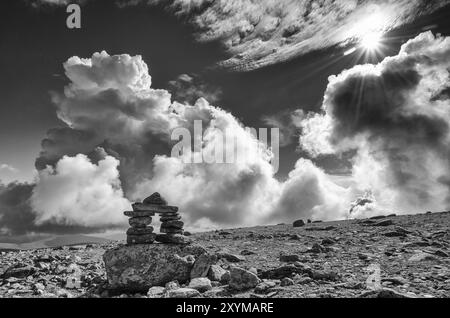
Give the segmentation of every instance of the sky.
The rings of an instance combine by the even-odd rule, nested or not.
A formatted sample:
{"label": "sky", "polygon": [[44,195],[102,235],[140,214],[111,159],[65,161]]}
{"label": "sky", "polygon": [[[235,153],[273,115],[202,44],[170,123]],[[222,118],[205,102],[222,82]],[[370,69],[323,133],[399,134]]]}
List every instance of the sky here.
{"label": "sky", "polygon": [[[366,216],[388,210],[400,213],[416,213],[423,210],[446,209],[450,206],[449,153],[449,62],[445,54],[449,50],[450,14],[449,1],[309,1],[196,1],[182,0],[160,1],[80,1],[82,29],[68,29],[65,24],[67,0],[6,1],[0,3],[0,88],[0,234],[6,237],[31,233],[90,233],[124,226],[123,212],[131,202],[158,191],[185,211],[187,227],[194,229],[287,221],[297,218],[331,219]],[[192,131],[193,121],[199,119],[208,127],[230,128],[239,141],[253,156],[239,164],[187,165],[171,156],[170,131],[179,126]],[[257,141],[244,131],[243,126],[280,128],[279,170],[273,172],[268,158],[256,152]],[[210,152],[218,142],[213,132],[203,148]],[[357,206],[353,215],[347,214],[351,206]]]}

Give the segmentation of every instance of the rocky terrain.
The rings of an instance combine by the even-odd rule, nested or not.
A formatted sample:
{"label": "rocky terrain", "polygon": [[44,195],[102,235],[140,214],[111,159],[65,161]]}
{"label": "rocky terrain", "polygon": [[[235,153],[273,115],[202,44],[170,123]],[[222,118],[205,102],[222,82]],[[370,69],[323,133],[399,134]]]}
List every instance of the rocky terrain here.
{"label": "rocky terrain", "polygon": [[[250,297],[254,298],[289,297],[402,297],[441,298],[450,296],[450,212],[404,216],[377,217],[370,219],[327,222],[285,224],[215,231],[195,234],[189,237],[194,241],[189,248],[197,252],[180,259],[180,266],[188,266],[189,271],[180,276],[181,282],[172,281],[144,290],[129,292],[110,289],[107,281],[105,267],[102,257],[106,250],[121,248],[125,242],[117,242],[66,247],[0,252],[0,297]],[[370,275],[375,275],[375,283],[366,283]],[[380,285],[376,285],[378,271]]]}

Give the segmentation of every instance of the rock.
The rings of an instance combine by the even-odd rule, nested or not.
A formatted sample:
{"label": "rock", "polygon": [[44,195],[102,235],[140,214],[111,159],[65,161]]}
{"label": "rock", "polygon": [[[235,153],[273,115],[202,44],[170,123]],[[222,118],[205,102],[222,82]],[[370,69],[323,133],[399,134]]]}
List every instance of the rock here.
{"label": "rock", "polygon": [[170,216],[177,215],[178,209],[179,208],[175,206],[159,205],[151,204],[137,203],[133,203],[132,206],[134,212],[140,212],[138,213],[148,212],[164,214],[164,216]]}
{"label": "rock", "polygon": [[246,256],[251,255],[257,254],[255,252],[248,250],[242,250],[240,253],[240,255]]}
{"label": "rock", "polygon": [[232,232],[227,231],[223,230],[222,230],[217,234],[224,236],[232,235]]}
{"label": "rock", "polygon": [[392,289],[387,288],[383,288],[379,290],[369,291],[365,292],[358,297],[360,298],[416,298],[411,295],[400,293]]}
{"label": "rock", "polygon": [[200,292],[195,289],[189,288],[178,288],[180,289],[176,289],[168,291],[167,296],[167,297],[172,298],[189,298],[196,297],[200,296]]}
{"label": "rock", "polygon": [[312,247],[308,250],[308,252],[313,253],[319,254],[320,253],[324,253],[328,250],[326,248],[317,243],[314,243]]}
{"label": "rock", "polygon": [[164,205],[167,205],[167,201],[163,198],[161,196],[158,192],[156,192],[151,195],[143,200],[143,203],[146,204]]}
{"label": "rock", "polygon": [[161,224],[161,228],[173,228],[182,229],[184,225],[184,222],[182,221],[176,220],[172,220],[170,221],[166,221]]}
{"label": "rock", "polygon": [[204,248],[194,245],[186,245],[142,244],[137,245],[119,246],[115,248],[108,250],[103,255],[109,287],[113,289],[140,292],[147,292],[150,287],[155,286],[161,286],[173,280],[178,280],[181,284],[189,281],[191,271],[194,263],[193,256],[197,257],[205,252]]}
{"label": "rock", "polygon": [[325,270],[314,270],[310,273],[310,277],[315,280],[320,280],[335,281],[339,279],[339,276],[337,272]]}
{"label": "rock", "polygon": [[301,236],[297,234],[294,234],[290,236],[289,239],[292,240],[302,240],[302,237]]}
{"label": "rock", "polygon": [[389,231],[387,232],[382,233],[383,236],[390,237],[405,237],[408,235],[402,232],[394,231]]}
{"label": "rock", "polygon": [[409,262],[414,262],[431,261],[435,261],[436,259],[436,257],[431,254],[422,252],[415,254],[408,259]]}
{"label": "rock", "polygon": [[38,291],[44,291],[45,289],[45,288],[44,284],[40,283],[35,283],[33,286],[33,290]]}
{"label": "rock", "polygon": [[245,257],[240,255],[233,254],[226,252],[220,252],[216,254],[219,259],[224,259],[228,261],[229,262],[234,263],[238,262],[245,261]]}
{"label": "rock", "polygon": [[308,270],[305,270],[304,268],[296,266],[294,264],[291,264],[283,266],[277,268],[261,272],[261,276],[262,278],[275,279],[281,279],[285,277],[290,277],[294,274],[301,274]]}
{"label": "rock", "polygon": [[335,230],[336,228],[335,226],[331,226],[323,227],[313,226],[315,227],[311,227],[305,228],[305,231],[328,231]]}
{"label": "rock", "polygon": [[171,290],[180,288],[180,286],[178,282],[179,281],[171,281],[165,284],[165,289],[167,290]]}
{"label": "rock", "polygon": [[35,273],[36,272],[36,268],[29,266],[25,265],[27,266],[13,266],[7,269],[1,276],[4,279],[12,277],[17,278],[24,278],[29,276]]}
{"label": "rock", "polygon": [[208,278],[204,277],[198,277],[191,280],[188,286],[190,288],[195,289],[202,293],[211,289],[212,289],[211,281]]}
{"label": "rock", "polygon": [[230,273],[230,279],[229,286],[233,289],[241,291],[244,290],[250,289],[256,287],[260,281],[258,277],[253,273],[249,271],[239,267],[232,267]]}
{"label": "rock", "polygon": [[137,217],[135,218],[151,217],[155,215],[155,213],[154,212],[146,211],[126,211],[124,212],[123,212],[125,216],[132,218]]}
{"label": "rock", "polygon": [[39,255],[41,256],[37,256],[34,260],[35,263],[43,262],[44,263],[50,263],[54,260],[56,259],[50,255]]}
{"label": "rock", "polygon": [[436,250],[434,253],[434,255],[441,257],[449,257],[449,254],[448,253],[441,250]]}
{"label": "rock", "polygon": [[336,243],[336,241],[330,238],[324,238],[321,243],[321,245],[332,245]]}
{"label": "rock", "polygon": [[181,216],[177,214],[177,215],[168,216],[164,216],[160,218],[160,220],[161,222],[176,221],[181,219]]}
{"label": "rock", "polygon": [[193,234],[189,233],[191,232],[185,231],[183,233],[184,236],[190,236]]}
{"label": "rock", "polygon": [[385,220],[384,220],[374,223],[373,226],[382,227],[384,227],[394,225],[394,223],[391,219],[387,219]]}
{"label": "rock", "polygon": [[68,289],[77,289],[81,288],[81,282],[79,278],[74,276],[71,276],[66,279],[66,283],[65,287]]}
{"label": "rock", "polygon": [[156,241],[163,243],[170,244],[187,245],[193,242],[192,241],[191,239],[183,235],[179,234],[158,234],[156,237]]}
{"label": "rock", "polygon": [[300,285],[304,284],[308,284],[314,281],[313,280],[313,279],[309,277],[299,277],[299,278],[295,280],[297,284],[301,284]]}
{"label": "rock", "polygon": [[144,228],[148,225],[150,225],[152,221],[152,217],[150,216],[146,216],[144,217],[133,217],[129,218],[129,225],[136,228]]}
{"label": "rock", "polygon": [[305,225],[305,222],[304,221],[300,219],[301,220],[297,220],[293,222],[293,227],[301,227]]}
{"label": "rock", "polygon": [[228,291],[224,288],[220,287],[214,287],[214,288],[202,294],[206,298],[227,297],[231,297],[231,296]]}
{"label": "rock", "polygon": [[127,244],[150,244],[154,242],[157,236],[157,234],[155,233],[149,233],[151,234],[139,235],[127,235]]}
{"label": "rock", "polygon": [[154,229],[152,226],[148,226],[146,227],[133,227],[129,228],[126,232],[127,235],[134,236],[139,236],[143,235],[152,234]]}
{"label": "rock", "polygon": [[369,219],[374,220],[385,219],[386,217],[386,215],[377,215],[379,216],[374,216],[369,218]]}
{"label": "rock", "polygon": [[280,255],[279,260],[282,262],[295,262],[300,261],[300,256],[295,254],[291,254],[293,255]]}
{"label": "rock", "polygon": [[282,287],[294,285],[295,284],[294,280],[293,280],[289,278],[286,277],[282,279],[280,284]]}
{"label": "rock", "polygon": [[216,263],[217,261],[217,257],[218,256],[205,253],[205,254],[200,255],[195,262],[190,274],[191,279],[199,277],[205,277],[207,276],[210,269],[210,266]]}
{"label": "rock", "polygon": [[211,265],[209,268],[209,270],[207,276],[211,281],[222,281],[222,277],[228,272],[220,266],[218,265]]}
{"label": "rock", "polygon": [[309,224],[313,222],[309,219],[307,219],[307,223]]}
{"label": "rock", "polygon": [[56,296],[60,298],[73,298],[73,295],[71,293],[64,289],[58,289],[56,292]]}
{"label": "rock", "polygon": [[408,283],[409,282],[405,279],[399,276],[395,276],[397,277],[393,277],[385,278],[381,279],[381,282],[387,282],[391,283],[395,285],[404,285]]}
{"label": "rock", "polygon": [[159,298],[163,297],[165,292],[165,288],[160,286],[156,286],[152,287],[148,290],[147,295],[148,298]]}
{"label": "rock", "polygon": [[166,228],[162,227],[161,229],[160,227],[160,232],[169,235],[183,235],[183,229],[175,228]]}
{"label": "rock", "polygon": [[221,284],[225,284],[224,285],[229,283],[231,279],[231,275],[230,271],[226,270],[226,271],[222,276],[220,282]]}
{"label": "rock", "polygon": [[255,293],[261,294],[266,293],[269,289],[274,287],[278,284],[275,283],[277,282],[271,281],[266,280],[258,284],[255,288]]}

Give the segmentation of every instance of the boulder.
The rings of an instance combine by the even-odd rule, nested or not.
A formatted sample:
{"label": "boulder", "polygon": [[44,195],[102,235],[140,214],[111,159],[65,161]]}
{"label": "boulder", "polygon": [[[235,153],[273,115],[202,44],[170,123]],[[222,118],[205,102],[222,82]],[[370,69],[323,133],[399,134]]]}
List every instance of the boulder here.
{"label": "boulder", "polygon": [[293,222],[293,227],[301,227],[305,225],[305,222],[304,221],[300,219],[301,220],[297,220]]}
{"label": "boulder", "polygon": [[218,265],[211,265],[208,272],[207,277],[212,281],[218,281],[218,282],[222,281],[222,277],[228,272],[220,266]]}
{"label": "boulder", "polygon": [[230,273],[230,279],[229,286],[233,289],[241,291],[243,290],[247,290],[255,287],[259,284],[260,280],[257,275],[249,271],[239,267],[232,267]]}
{"label": "boulder", "polygon": [[4,279],[10,278],[11,277],[20,278],[24,278],[35,273],[36,269],[34,267],[30,266],[14,266],[9,268],[0,276]]}
{"label": "boulder", "polygon": [[218,256],[205,253],[205,254],[200,255],[195,262],[190,274],[191,279],[199,277],[205,277],[207,276],[210,269],[210,266],[216,263],[217,261],[217,257]]}
{"label": "boulder", "polygon": [[103,256],[109,287],[110,289],[127,291],[142,292],[147,292],[152,286],[162,286],[171,281],[176,280],[181,283],[185,283],[189,281],[191,271],[196,257],[206,252],[204,248],[196,245],[188,245],[142,244],[137,245],[121,246],[106,251]]}

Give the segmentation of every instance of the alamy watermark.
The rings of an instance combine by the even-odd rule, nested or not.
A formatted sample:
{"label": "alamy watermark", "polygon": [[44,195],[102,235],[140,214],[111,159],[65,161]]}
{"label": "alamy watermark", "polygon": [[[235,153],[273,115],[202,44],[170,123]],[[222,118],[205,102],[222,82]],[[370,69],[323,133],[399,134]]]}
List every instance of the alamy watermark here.
{"label": "alamy watermark", "polygon": [[66,9],[66,12],[70,14],[69,15],[66,20],[66,24],[67,28],[72,29],[80,29],[81,27],[81,9],[79,5],[77,4],[69,4]]}
{"label": "alamy watermark", "polygon": [[220,129],[214,126],[216,121],[212,120],[208,128],[203,132],[202,120],[194,120],[193,133],[193,137],[190,130],[184,127],[179,127],[174,129],[171,134],[171,141],[178,141],[173,147],[171,153],[172,157],[180,158],[186,164],[193,163],[222,164],[236,164],[248,162],[262,158],[267,159],[272,166],[274,173],[278,172],[279,166],[279,128],[270,128],[270,145],[268,141],[269,133],[269,128],[260,128],[258,129],[246,127],[242,133],[249,134],[254,138],[239,138],[236,129]]}

